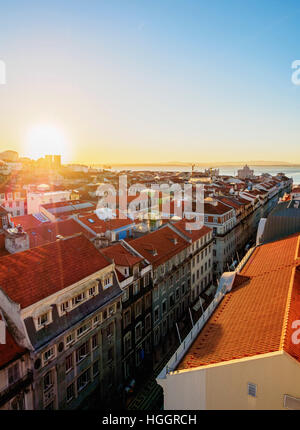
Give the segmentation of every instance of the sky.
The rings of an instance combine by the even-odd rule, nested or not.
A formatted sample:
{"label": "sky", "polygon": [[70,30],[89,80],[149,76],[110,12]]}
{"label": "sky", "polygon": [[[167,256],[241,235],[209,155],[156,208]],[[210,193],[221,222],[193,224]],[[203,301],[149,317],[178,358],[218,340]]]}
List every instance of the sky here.
{"label": "sky", "polygon": [[4,62],[6,70],[6,85],[0,85],[0,150],[13,149],[21,155],[36,158],[49,152],[62,153],[64,162],[98,163],[213,162],[251,160],[274,160],[300,163],[300,87],[292,83],[292,62],[300,58],[300,5],[298,0],[214,0],[67,0],[35,1],[11,0],[1,5],[0,22],[0,61]]}

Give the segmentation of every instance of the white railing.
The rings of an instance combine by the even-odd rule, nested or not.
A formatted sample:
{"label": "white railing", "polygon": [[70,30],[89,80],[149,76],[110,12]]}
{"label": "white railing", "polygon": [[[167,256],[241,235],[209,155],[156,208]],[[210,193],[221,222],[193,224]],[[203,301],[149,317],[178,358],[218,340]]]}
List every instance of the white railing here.
{"label": "white railing", "polygon": [[208,307],[199,319],[195,324],[190,332],[183,341],[180,345],[167,364],[157,377],[157,379],[165,379],[167,375],[175,370],[179,363],[182,359],[191,345],[199,334],[202,329],[218,305],[223,298],[226,293],[220,291],[215,297]]}
{"label": "white railing", "polygon": [[242,259],[238,265],[235,270],[238,274],[239,273],[245,265],[247,261],[248,261],[251,256],[253,252],[256,247],[255,245],[254,247],[250,248],[246,254]]}

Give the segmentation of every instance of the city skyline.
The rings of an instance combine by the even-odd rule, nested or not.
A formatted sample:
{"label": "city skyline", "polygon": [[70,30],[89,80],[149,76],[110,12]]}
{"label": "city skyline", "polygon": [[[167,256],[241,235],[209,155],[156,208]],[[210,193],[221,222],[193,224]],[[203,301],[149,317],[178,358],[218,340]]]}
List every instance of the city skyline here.
{"label": "city skyline", "polygon": [[49,152],[49,148],[61,153],[63,162],[124,163],[155,163],[195,159],[201,162],[222,162],[246,160],[273,160],[300,163],[298,114],[300,105],[300,88],[292,82],[292,63],[299,58],[298,39],[298,21],[300,10],[295,0],[284,4],[275,1],[270,9],[268,1],[245,4],[237,1],[209,3],[204,1],[170,1],[158,2],[132,1],[92,2],[88,5],[78,1],[60,3],[56,1],[46,4],[31,0],[27,2],[11,2],[2,7],[1,18],[0,58],[6,65],[6,85],[0,85],[0,124],[1,130],[0,149],[12,148],[21,154],[37,158]]}

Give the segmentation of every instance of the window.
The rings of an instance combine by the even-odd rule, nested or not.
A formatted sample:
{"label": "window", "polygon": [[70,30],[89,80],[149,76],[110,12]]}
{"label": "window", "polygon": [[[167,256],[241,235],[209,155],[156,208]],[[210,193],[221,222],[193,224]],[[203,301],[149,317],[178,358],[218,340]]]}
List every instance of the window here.
{"label": "window", "polygon": [[139,316],[140,314],[141,316],[142,310],[142,300],[139,300],[135,305],[135,318]]}
{"label": "window", "polygon": [[95,333],[92,337],[92,349],[93,349],[97,348],[99,344],[98,341],[98,335],[96,334]]}
{"label": "window", "polygon": [[66,336],[66,346],[67,346],[75,340],[75,336],[73,331],[71,334],[70,332],[70,334]]}
{"label": "window", "polygon": [[44,390],[45,391],[49,389],[53,384],[53,373],[54,372],[50,371],[46,373],[43,380]]}
{"label": "window", "polygon": [[25,408],[24,400],[24,396],[25,395],[19,394],[11,401],[10,406],[11,410],[24,410]]}
{"label": "window", "polygon": [[66,312],[69,308],[70,303],[68,302],[70,301],[65,301],[67,302],[62,303],[60,307],[62,313]]}
{"label": "window", "polygon": [[124,336],[124,353],[125,355],[130,351],[131,347],[131,334],[130,332],[128,333]]}
{"label": "window", "polygon": [[162,304],[162,314],[164,315],[166,313],[167,309],[167,303],[165,299]]}
{"label": "window", "polygon": [[94,377],[99,374],[99,362],[97,361],[93,363],[93,377]]}
{"label": "window", "polygon": [[20,377],[19,372],[19,363],[15,363],[14,365],[8,368],[8,383],[11,384],[15,383],[19,378]]}
{"label": "window", "polygon": [[145,297],[145,309],[148,309],[151,305],[151,293],[148,293]]}
{"label": "window", "polygon": [[43,314],[38,317],[38,326],[41,327],[49,323],[49,312]]}
{"label": "window", "polygon": [[111,275],[103,279],[102,283],[103,287],[103,289],[105,289],[109,288],[112,284],[112,279],[113,279]]}
{"label": "window", "polygon": [[143,347],[139,347],[137,351],[136,352],[136,366],[139,366],[141,363],[143,359],[144,353],[143,349],[141,348]]}
{"label": "window", "polygon": [[159,318],[159,307],[157,306],[154,311],[154,322],[157,322]]}
{"label": "window", "polygon": [[73,399],[75,394],[74,383],[73,383],[71,384],[67,387],[66,399],[68,403],[69,402]]}
{"label": "window", "polygon": [[135,328],[135,340],[136,342],[141,339],[142,335],[142,324],[141,322],[137,324]]}
{"label": "window", "polygon": [[128,300],[129,298],[129,292],[128,288],[123,291],[122,301],[124,302]]}
{"label": "window", "polygon": [[140,292],[140,288],[139,281],[135,281],[137,282],[134,282],[133,287],[133,294],[136,295]]}
{"label": "window", "polygon": [[83,373],[81,374],[77,380],[77,390],[80,391],[87,386],[87,385],[90,381],[90,368]]}
{"label": "window", "polygon": [[44,362],[46,362],[52,358],[54,357],[54,347],[49,348],[47,351],[44,352],[43,357]]}
{"label": "window", "polygon": [[91,329],[91,322],[88,322],[77,329],[77,337],[80,337],[85,333]]}
{"label": "window", "polygon": [[66,357],[65,364],[65,370],[67,374],[73,367],[73,354],[70,354],[70,355]]}
{"label": "window", "polygon": [[155,287],[153,290],[153,300],[157,300],[159,295],[158,291],[158,287]]}
{"label": "window", "polygon": [[91,297],[95,295],[96,293],[96,286],[93,286],[93,287],[89,289],[89,296]]}
{"label": "window", "polygon": [[114,332],[114,324],[112,323],[110,323],[106,329],[107,338],[108,337],[109,337],[113,336]]}
{"label": "window", "polygon": [[109,315],[113,315],[115,312],[115,305],[111,306],[109,308]]}
{"label": "window", "polygon": [[73,298],[72,301],[73,306],[75,306],[81,302],[85,299],[85,294],[84,292],[80,294]]}
{"label": "window", "polygon": [[145,319],[145,332],[148,332],[151,328],[151,314],[148,314]]}
{"label": "window", "polygon": [[145,275],[144,280],[144,285],[146,288],[149,284],[150,280],[150,276],[149,272]]}
{"label": "window", "polygon": [[93,319],[93,324],[94,326],[98,324],[101,320],[101,314],[96,315]]}
{"label": "window", "polygon": [[248,383],[248,395],[254,397],[258,396],[257,395],[257,385],[252,383]]}
{"label": "window", "polygon": [[169,301],[170,299],[170,307],[174,306],[175,302],[174,298],[174,294],[172,293],[170,296]]}
{"label": "window", "polygon": [[125,311],[123,315],[123,327],[126,328],[131,322],[131,313],[130,309],[129,309]]}
{"label": "window", "polygon": [[89,343],[88,341],[86,342],[76,350],[76,361],[77,363],[83,360],[89,353]]}

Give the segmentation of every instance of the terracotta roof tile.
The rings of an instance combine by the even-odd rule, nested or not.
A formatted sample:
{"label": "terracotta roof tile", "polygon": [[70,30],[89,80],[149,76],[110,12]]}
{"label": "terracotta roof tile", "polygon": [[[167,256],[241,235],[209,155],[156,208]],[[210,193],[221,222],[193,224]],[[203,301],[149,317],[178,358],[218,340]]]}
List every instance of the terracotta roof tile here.
{"label": "terracotta roof tile", "polygon": [[87,238],[80,234],[79,235],[34,248],[18,253],[2,257],[0,260],[0,286],[12,300],[21,305],[21,308],[25,308],[61,290],[102,269],[110,264],[107,260],[94,246]]}
{"label": "terracotta roof tile", "polygon": [[[180,235],[176,233],[166,224],[159,229],[153,232],[147,234],[137,239],[132,240],[128,243],[136,250],[146,259],[156,267],[164,263],[183,250],[189,246],[188,240],[183,239]],[[176,239],[176,243],[174,243],[173,239]]]}
{"label": "terracotta roof tile", "polygon": [[136,264],[144,260],[143,259],[143,258],[136,256],[120,244],[116,244],[106,248],[104,248],[101,250],[103,254],[112,259],[113,259],[116,265],[121,266],[131,267]]}
{"label": "terracotta roof tile", "polygon": [[[299,319],[300,311],[300,276],[298,267],[300,263],[298,256],[300,235],[294,235],[286,239],[261,246],[256,249],[239,275],[250,277],[240,284],[236,283],[231,292],[227,293],[187,353],[177,367],[178,370],[207,365],[281,350],[283,348],[300,361],[300,347],[295,345],[291,341],[291,324],[294,319]],[[289,293],[292,285],[291,297]],[[284,346],[281,339],[285,339]],[[297,275],[294,277],[295,270]]]}

